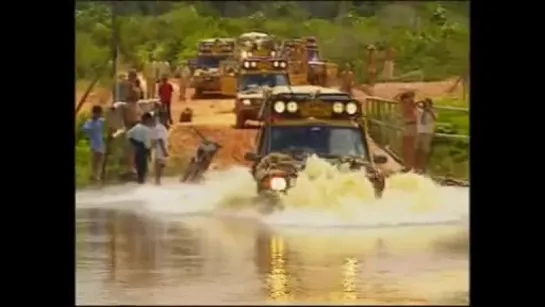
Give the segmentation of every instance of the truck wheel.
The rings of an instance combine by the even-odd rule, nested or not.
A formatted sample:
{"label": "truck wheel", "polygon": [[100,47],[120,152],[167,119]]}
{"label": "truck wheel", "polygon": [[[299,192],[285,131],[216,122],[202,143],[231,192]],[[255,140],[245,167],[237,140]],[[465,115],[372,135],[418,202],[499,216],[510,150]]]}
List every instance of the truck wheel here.
{"label": "truck wheel", "polygon": [[243,129],[245,126],[245,118],[238,114],[237,113],[236,118],[235,128],[239,129]]}

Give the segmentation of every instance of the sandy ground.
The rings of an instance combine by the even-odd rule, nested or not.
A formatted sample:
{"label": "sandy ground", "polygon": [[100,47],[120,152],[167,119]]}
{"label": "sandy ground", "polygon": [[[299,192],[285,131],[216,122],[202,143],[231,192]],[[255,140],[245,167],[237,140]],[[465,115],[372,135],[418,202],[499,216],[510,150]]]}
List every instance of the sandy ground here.
{"label": "sandy ground", "polygon": [[[250,129],[238,130],[233,128],[235,117],[233,113],[234,103],[234,98],[221,98],[192,100],[193,90],[189,89],[186,94],[186,101],[179,101],[178,86],[176,80],[171,80],[175,90],[172,105],[173,120],[177,122],[182,111],[187,107],[192,109],[194,113],[193,123],[175,124],[170,132],[170,150],[171,156],[192,155],[196,147],[200,142],[200,138],[189,125],[197,128],[203,135],[212,140],[220,143],[223,147],[214,162],[218,168],[224,168],[234,164],[248,164],[243,160],[244,153],[252,150],[257,129]],[[417,97],[436,97],[445,96],[454,83],[455,79],[433,82],[391,83],[376,84],[373,95],[388,98],[392,98],[402,91],[409,88],[416,91]],[[91,92],[83,109],[87,109],[94,104],[105,104],[109,99],[110,95],[108,89],[99,89]],[[383,168],[392,171],[401,168],[392,158]],[[363,100],[367,95],[362,90],[355,90],[354,93],[357,99]],[[374,142],[370,140],[371,149],[376,153],[385,154]],[[461,85],[451,94],[454,95],[461,95]],[[83,92],[83,91],[76,91],[76,105]]]}

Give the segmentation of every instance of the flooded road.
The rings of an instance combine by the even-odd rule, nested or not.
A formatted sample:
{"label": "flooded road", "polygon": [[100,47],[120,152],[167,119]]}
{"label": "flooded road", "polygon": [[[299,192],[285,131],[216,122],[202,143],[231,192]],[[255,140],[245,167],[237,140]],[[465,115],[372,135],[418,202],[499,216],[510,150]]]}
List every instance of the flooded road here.
{"label": "flooded road", "polygon": [[[218,214],[196,210],[225,197],[246,180],[230,172],[227,181],[219,174],[202,187],[167,183],[163,187],[130,185],[99,191],[85,191],[76,193],[76,304],[84,304],[165,305],[326,303],[333,304],[468,304],[469,280],[468,233],[467,217],[451,208],[466,207],[462,212],[467,215],[467,189],[439,188],[438,193],[425,190],[426,195],[441,195],[445,198],[434,198],[438,203],[449,202],[448,206],[428,206],[404,211],[391,199],[400,198],[400,204],[410,202],[410,197],[397,194],[385,197],[381,206],[396,208],[397,216],[388,211],[382,215],[367,208],[368,220],[362,218],[345,225],[335,224],[323,214],[305,213],[288,209],[280,215],[260,218],[250,214]],[[411,183],[416,195],[424,189]],[[387,215],[392,225],[382,225]]]}
{"label": "flooded road", "polygon": [[463,232],[454,226],[405,227],[395,230],[374,229],[362,230],[307,230],[273,231],[250,221],[194,217],[176,222],[163,222],[123,211],[96,209],[86,209],[77,211],[76,300],[78,304],[260,304],[271,302],[382,304],[452,304],[463,303],[468,290],[468,265],[467,252],[455,246]]}

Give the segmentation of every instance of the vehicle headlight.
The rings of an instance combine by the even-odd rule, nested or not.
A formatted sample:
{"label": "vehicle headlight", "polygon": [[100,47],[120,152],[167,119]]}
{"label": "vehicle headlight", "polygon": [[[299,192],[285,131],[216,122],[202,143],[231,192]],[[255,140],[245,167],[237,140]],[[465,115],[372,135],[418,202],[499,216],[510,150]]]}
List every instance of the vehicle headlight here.
{"label": "vehicle headlight", "polygon": [[285,103],[281,101],[276,101],[278,102],[275,102],[273,107],[275,112],[279,113],[283,113],[285,111],[286,107]]}
{"label": "vehicle headlight", "polygon": [[287,103],[286,107],[287,111],[291,113],[295,113],[298,109],[298,105],[295,101],[291,101]]}
{"label": "vehicle headlight", "polygon": [[251,67],[254,67],[254,69],[257,65],[257,63],[255,62],[250,62]]}
{"label": "vehicle headlight", "polygon": [[270,186],[271,190],[275,191],[279,191],[286,190],[287,186],[287,182],[285,178],[279,177],[272,177],[270,180]]}
{"label": "vehicle headlight", "polygon": [[282,68],[286,68],[287,65],[286,62],[280,62],[280,67]]}
{"label": "vehicle headlight", "polygon": [[278,61],[274,61],[273,64],[274,67],[279,67],[279,62]]}
{"label": "vehicle headlight", "polygon": [[250,62],[245,61],[243,64],[243,65],[245,68],[249,68],[250,66]]}
{"label": "vehicle headlight", "polygon": [[251,100],[249,99],[243,99],[242,102],[244,105],[250,105],[251,104]]}
{"label": "vehicle headlight", "polygon": [[344,108],[344,104],[340,102],[334,102],[333,105],[333,112],[339,114],[343,112],[345,107]]}
{"label": "vehicle headlight", "polygon": [[347,103],[345,109],[346,107],[346,113],[349,113],[347,114],[352,115],[356,113],[357,111],[357,105],[355,103],[351,102],[349,103]]}

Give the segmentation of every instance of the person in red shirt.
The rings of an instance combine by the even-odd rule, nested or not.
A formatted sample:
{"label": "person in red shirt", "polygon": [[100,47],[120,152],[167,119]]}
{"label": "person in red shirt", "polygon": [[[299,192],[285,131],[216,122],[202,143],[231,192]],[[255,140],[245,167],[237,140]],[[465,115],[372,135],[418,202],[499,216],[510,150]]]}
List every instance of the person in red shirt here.
{"label": "person in red shirt", "polygon": [[174,90],[172,85],[168,82],[168,77],[165,75],[163,75],[158,90],[159,98],[163,106],[166,113],[168,124],[173,124],[173,122],[171,116],[171,101],[172,95]]}

